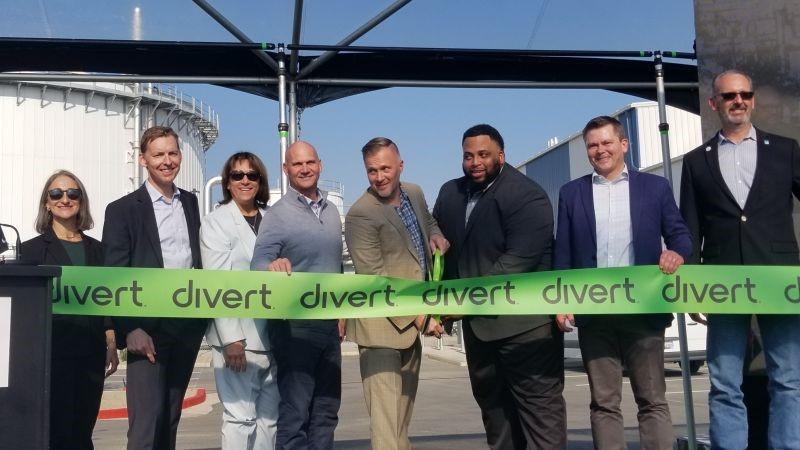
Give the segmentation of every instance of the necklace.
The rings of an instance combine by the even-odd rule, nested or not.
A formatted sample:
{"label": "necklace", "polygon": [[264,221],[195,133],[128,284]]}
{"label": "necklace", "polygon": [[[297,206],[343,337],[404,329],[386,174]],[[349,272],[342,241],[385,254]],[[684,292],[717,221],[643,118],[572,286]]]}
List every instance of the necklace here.
{"label": "necklace", "polygon": [[258,234],[258,228],[260,224],[262,217],[260,212],[257,212],[257,214],[253,216],[243,216],[246,222],[251,229],[255,234]]}

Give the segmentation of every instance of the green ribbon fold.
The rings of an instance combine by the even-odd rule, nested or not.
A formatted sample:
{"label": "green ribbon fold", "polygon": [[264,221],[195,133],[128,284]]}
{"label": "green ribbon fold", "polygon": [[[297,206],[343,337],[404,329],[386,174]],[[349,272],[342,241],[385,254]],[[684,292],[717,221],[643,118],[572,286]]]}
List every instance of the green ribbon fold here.
{"label": "green ribbon fold", "polygon": [[[800,314],[800,268],[785,266],[694,266],[684,265],[674,275],[665,275],[655,266],[539,272],[455,280],[424,282],[377,276],[338,274],[264,272],[93,267],[63,267],[62,276],[53,282],[53,312],[59,314],[158,317],[214,318],[219,317],[316,319],[380,317],[426,314],[447,315],[514,315],[567,313],[590,314],[686,313],[691,312],[749,314]],[[431,279],[441,269],[441,257],[434,257]]]}

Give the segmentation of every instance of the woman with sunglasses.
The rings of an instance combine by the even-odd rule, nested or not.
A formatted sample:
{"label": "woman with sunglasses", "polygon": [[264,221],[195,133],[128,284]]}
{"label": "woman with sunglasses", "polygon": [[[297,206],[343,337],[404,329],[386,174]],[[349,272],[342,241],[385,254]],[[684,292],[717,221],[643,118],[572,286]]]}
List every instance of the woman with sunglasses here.
{"label": "woman with sunglasses", "polygon": [[[222,449],[274,449],[279,398],[276,382],[276,368],[266,331],[266,319],[218,318],[210,321],[205,340],[211,345],[217,391],[223,407]],[[222,171],[223,200],[217,209],[203,218],[200,234],[202,260],[204,269],[233,270],[249,270],[258,230],[269,199],[267,172],[261,160],[253,153],[240,152],[231,156],[224,165]]]}
{"label": "woman with sunglasses", "polygon": [[[94,316],[54,315],[52,320],[50,419],[50,449],[93,449],[92,433],[100,407],[104,378],[115,372],[119,363],[114,333],[110,319]],[[22,244],[21,253],[26,262],[34,264],[89,266],[103,266],[103,253],[101,243],[83,233],[94,226],[85,189],[79,179],[69,171],[60,170],[49,177],[41,193],[35,228],[40,235]]]}

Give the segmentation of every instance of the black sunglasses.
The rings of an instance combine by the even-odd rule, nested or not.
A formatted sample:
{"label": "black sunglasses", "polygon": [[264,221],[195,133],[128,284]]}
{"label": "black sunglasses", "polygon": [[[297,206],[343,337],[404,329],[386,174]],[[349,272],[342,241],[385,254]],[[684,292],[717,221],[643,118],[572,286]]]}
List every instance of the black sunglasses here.
{"label": "black sunglasses", "polygon": [[726,92],[717,94],[725,101],[730,101],[735,100],[737,96],[741,96],[742,100],[751,100],[754,96],[754,91],[742,91],[738,92]]}
{"label": "black sunglasses", "polygon": [[249,181],[255,182],[259,181],[261,177],[259,173],[254,171],[250,171],[246,173],[241,171],[231,171],[229,174],[229,178],[234,181],[241,181],[246,176]]}
{"label": "black sunglasses", "polygon": [[60,188],[55,188],[48,191],[48,194],[51,200],[57,201],[63,198],[65,193],[69,199],[75,201],[82,199],[82,193],[81,189],[77,188],[71,188],[64,190]]}

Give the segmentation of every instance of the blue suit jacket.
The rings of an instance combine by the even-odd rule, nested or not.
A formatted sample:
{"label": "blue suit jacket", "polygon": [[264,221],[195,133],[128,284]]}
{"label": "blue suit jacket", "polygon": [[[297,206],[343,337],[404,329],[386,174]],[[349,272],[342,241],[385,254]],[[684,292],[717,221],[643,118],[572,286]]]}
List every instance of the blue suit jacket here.
{"label": "blue suit jacket", "polygon": [[[678,209],[671,189],[665,178],[630,170],[629,175],[630,203],[634,261],[634,265],[645,265],[658,264],[662,250],[662,237],[668,249],[675,251],[688,262],[692,252],[692,242],[689,230]],[[554,270],[597,267],[597,246],[591,174],[567,183],[560,189],[556,241],[554,253]],[[653,314],[647,316],[648,322],[657,327],[667,327],[672,321],[672,314]],[[592,316],[583,315],[576,318],[579,326],[587,324]]]}

